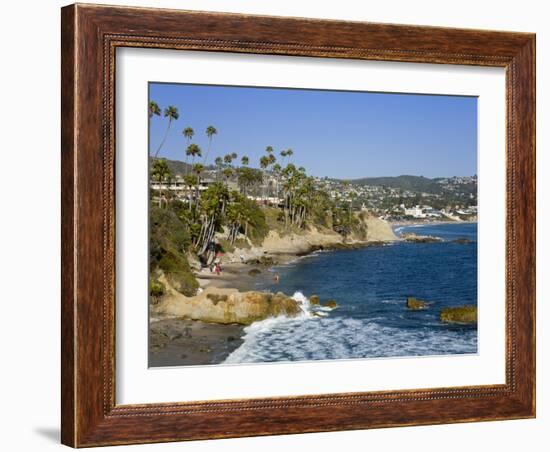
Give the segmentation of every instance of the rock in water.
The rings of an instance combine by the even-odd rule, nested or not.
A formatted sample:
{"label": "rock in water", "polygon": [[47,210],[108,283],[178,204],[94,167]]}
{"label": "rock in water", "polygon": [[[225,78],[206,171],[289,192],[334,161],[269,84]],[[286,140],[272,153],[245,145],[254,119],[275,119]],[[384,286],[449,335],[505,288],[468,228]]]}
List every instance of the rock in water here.
{"label": "rock in water", "polygon": [[406,305],[408,309],[413,310],[417,310],[426,309],[428,305],[425,301],[418,299],[414,297],[408,297],[407,300]]}
{"label": "rock in water", "polygon": [[251,276],[256,276],[262,273],[261,272],[259,269],[255,268],[254,268],[250,270],[249,270],[248,274]]}
{"label": "rock in water", "polygon": [[319,305],[320,303],[320,299],[318,295],[312,295],[309,299],[310,303],[313,305]]}
{"label": "rock in water", "polygon": [[477,307],[472,305],[464,305],[464,306],[445,308],[440,312],[440,320],[444,322],[451,323],[466,323],[468,324],[477,323]]}
{"label": "rock in water", "polygon": [[469,244],[473,241],[467,238],[462,237],[460,238],[459,238],[452,240],[452,243],[463,244]]}
{"label": "rock in water", "polygon": [[431,236],[426,236],[418,235],[414,233],[410,232],[412,233],[404,233],[402,236],[403,239],[408,242],[421,243],[436,243],[444,241],[439,237]]}
{"label": "rock in water", "polygon": [[328,307],[333,309],[337,307],[338,305],[336,301],[332,299],[329,299],[331,300],[327,300],[324,304],[323,302],[323,306]]}

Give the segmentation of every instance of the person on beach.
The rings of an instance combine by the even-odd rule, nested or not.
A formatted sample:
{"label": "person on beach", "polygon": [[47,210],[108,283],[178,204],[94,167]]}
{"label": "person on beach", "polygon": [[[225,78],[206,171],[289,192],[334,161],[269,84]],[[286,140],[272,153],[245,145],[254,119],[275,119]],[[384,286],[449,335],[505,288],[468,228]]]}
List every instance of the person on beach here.
{"label": "person on beach", "polygon": [[278,284],[280,279],[279,274],[275,274],[274,278],[274,282]]}

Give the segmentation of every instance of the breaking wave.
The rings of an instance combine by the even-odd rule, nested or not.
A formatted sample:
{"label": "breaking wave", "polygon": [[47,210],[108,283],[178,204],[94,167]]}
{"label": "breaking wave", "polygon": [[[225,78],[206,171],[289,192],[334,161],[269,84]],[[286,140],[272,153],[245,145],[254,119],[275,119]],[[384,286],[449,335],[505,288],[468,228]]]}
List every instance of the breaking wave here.
{"label": "breaking wave", "polygon": [[271,318],[254,323],[245,328],[244,342],[225,359],[226,364],[289,361],[418,356],[475,353],[477,349],[477,334],[475,330],[466,331],[441,328],[436,330],[428,328],[406,329],[381,325],[373,319],[355,319],[337,316],[331,317],[329,308],[311,305],[306,297],[299,291],[292,296],[302,307],[302,314],[293,318],[283,317]]}

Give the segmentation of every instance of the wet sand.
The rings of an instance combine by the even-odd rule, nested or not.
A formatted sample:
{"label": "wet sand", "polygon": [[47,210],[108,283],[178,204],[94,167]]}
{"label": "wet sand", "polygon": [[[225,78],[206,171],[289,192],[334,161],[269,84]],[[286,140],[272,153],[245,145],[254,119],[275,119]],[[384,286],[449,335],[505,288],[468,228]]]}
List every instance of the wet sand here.
{"label": "wet sand", "polygon": [[150,322],[149,367],[178,366],[215,364],[223,362],[228,355],[242,344],[242,336],[244,327],[240,325],[223,325],[183,319],[164,319]]}

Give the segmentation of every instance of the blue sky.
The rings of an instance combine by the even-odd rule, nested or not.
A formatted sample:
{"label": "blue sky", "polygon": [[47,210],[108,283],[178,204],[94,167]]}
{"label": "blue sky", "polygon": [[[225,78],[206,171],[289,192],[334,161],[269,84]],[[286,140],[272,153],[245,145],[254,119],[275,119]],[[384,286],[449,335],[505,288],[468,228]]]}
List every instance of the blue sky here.
{"label": "blue sky", "polygon": [[[172,123],[169,135],[159,155],[171,159],[183,160],[187,142],[182,134],[184,127],[193,127],[195,135],[192,141],[201,147],[204,155],[209,142],[204,132],[212,124],[219,132],[213,139],[208,164],[217,156],[235,152],[250,157],[251,166],[258,166],[259,157],[265,154],[265,146],[272,146],[278,154],[281,149],[293,148],[292,163],[306,168],[308,174],[349,179],[374,176],[421,175],[426,177],[474,175],[477,171],[477,97],[467,97],[335,91],[149,83],[149,99],[157,102],[162,109],[169,105],[178,107],[180,118]],[[167,118],[153,116],[150,128],[150,154],[154,153],[162,139],[167,125]]]}

